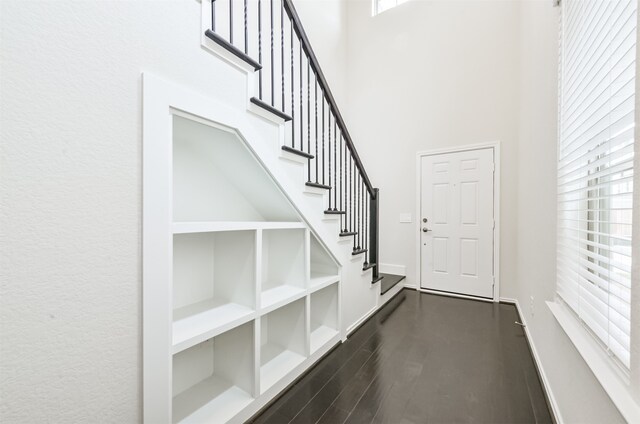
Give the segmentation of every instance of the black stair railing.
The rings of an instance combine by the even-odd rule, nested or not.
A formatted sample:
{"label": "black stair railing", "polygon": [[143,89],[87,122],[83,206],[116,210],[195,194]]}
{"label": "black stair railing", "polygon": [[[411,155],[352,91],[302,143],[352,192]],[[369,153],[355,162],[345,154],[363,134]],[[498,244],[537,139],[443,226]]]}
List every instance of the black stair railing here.
{"label": "black stair railing", "polygon": [[294,6],[292,0],[209,0],[211,4],[211,28],[204,33],[210,39],[251,66],[258,72],[256,96],[250,99],[251,103],[281,118],[291,128],[285,132],[286,141],[283,150],[302,156],[308,160],[306,185],[328,190],[328,205],[325,214],[340,215],[340,237],[352,237],[352,255],[364,254],[363,269],[373,268],[373,280],[378,281],[379,200],[378,189],[373,187],[351,137]]}

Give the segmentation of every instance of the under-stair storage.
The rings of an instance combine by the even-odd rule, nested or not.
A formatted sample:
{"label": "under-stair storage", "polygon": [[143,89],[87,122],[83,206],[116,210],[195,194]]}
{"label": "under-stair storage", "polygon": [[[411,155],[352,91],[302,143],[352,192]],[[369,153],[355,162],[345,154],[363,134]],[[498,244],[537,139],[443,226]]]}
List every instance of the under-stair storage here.
{"label": "under-stair storage", "polygon": [[[184,106],[162,108],[156,116],[157,125],[145,127],[145,204],[143,264],[144,422],[153,424],[174,422],[221,423],[246,421],[341,339],[338,331],[329,332],[340,328],[336,306],[339,299],[340,269],[334,257],[328,253],[309,226],[235,130],[189,115]],[[312,271],[327,281],[324,285],[310,285]],[[159,126],[164,125],[165,131],[152,134]],[[314,335],[310,331],[311,313],[313,317]],[[318,308],[328,308],[326,316]]]}
{"label": "under-stair storage", "polygon": [[289,230],[266,230],[262,232],[262,275],[261,308],[265,309],[280,305],[304,293],[306,286],[305,255],[305,246],[306,230],[291,229]]}
{"label": "under-stair storage", "polygon": [[173,340],[174,353],[213,336],[237,324],[243,320],[250,319],[255,309],[255,270],[256,266],[255,231],[218,232],[183,234],[174,234],[173,247]]}
{"label": "under-stair storage", "polygon": [[313,353],[333,338],[339,333],[339,321],[338,284],[332,284],[327,287],[317,291],[311,294],[310,303],[310,343],[311,353]]}
{"label": "under-stair storage", "polygon": [[303,362],[307,356],[307,350],[305,316],[305,300],[301,299],[265,315],[261,319],[260,379],[260,392],[263,393]]}
{"label": "under-stair storage", "polygon": [[173,356],[173,412],[172,422],[213,423],[221,423],[229,420],[253,401],[255,388],[254,358],[254,323],[250,322],[178,353]]}

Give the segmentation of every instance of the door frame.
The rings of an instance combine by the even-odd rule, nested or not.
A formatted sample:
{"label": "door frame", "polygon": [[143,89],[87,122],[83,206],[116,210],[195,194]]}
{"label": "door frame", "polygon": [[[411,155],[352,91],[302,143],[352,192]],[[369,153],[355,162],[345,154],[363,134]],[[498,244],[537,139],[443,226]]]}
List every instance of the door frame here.
{"label": "door frame", "polygon": [[[417,152],[416,159],[416,241],[416,274],[417,280],[416,289],[419,291],[436,293],[456,297],[468,298],[487,301],[499,302],[500,296],[500,183],[501,179],[500,144],[500,140],[484,143],[442,148]],[[421,273],[422,264],[421,255],[421,228],[422,172],[421,159],[426,156],[430,156],[468,151],[478,150],[492,148],[494,155],[494,164],[495,168],[493,185],[494,195],[493,213],[495,222],[495,227],[493,233],[493,267],[494,275],[493,298],[487,299],[474,296],[451,293],[437,292],[422,288]]]}

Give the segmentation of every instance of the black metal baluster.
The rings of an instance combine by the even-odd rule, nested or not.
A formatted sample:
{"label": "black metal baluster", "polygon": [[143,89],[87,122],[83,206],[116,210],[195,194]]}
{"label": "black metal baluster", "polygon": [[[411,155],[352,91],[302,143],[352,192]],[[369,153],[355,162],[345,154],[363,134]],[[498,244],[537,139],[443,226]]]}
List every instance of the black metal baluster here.
{"label": "black metal baluster", "polygon": [[274,107],[274,14],[273,1],[275,0],[270,0],[270,18],[271,32],[270,37],[271,35],[271,55],[270,59],[271,71],[271,106]]}
{"label": "black metal baluster", "polygon": [[[261,0],[258,0],[258,60],[261,65],[262,63],[262,21],[261,17],[262,13]],[[263,83],[262,79],[263,79],[262,67],[259,71],[259,99],[262,100],[263,98]]]}
{"label": "black metal baluster", "polygon": [[337,169],[338,165],[337,160],[337,151],[338,147],[337,136],[337,126],[335,116],[334,119],[334,202],[334,206],[333,210],[338,212],[337,203],[337,195],[338,191],[337,186],[338,188],[337,179]]}
{"label": "black metal baluster", "polygon": [[[338,187],[340,187],[340,206],[337,210],[343,211],[342,206],[342,198],[344,193],[344,189],[342,187],[342,131],[340,131],[340,141],[338,141],[338,147],[340,150],[340,162],[338,162],[340,166],[340,172],[337,173],[340,177],[340,183],[339,181]],[[340,214],[340,231],[344,231],[344,214]]]}
{"label": "black metal baluster", "polygon": [[212,27],[212,31],[214,31],[214,33],[216,28],[215,9],[215,0],[211,0],[211,15]]}
{"label": "black metal baluster", "polygon": [[322,91],[322,184],[325,185],[325,102],[324,91]]}
{"label": "black metal baluster", "polygon": [[[354,161],[352,157],[351,164],[352,171],[354,175],[352,181],[350,178],[350,201],[351,205],[352,225],[351,224],[352,231],[357,232],[356,220],[355,199],[355,178]],[[356,234],[354,234],[353,241],[353,251],[355,251],[357,246],[356,241]]]}
{"label": "black metal baluster", "polygon": [[285,110],[285,85],[284,62],[284,0],[281,0],[281,11],[280,15],[281,37],[281,87],[282,91],[281,96],[281,109],[284,114]]}
{"label": "black metal baluster", "polygon": [[[294,58],[293,25],[293,21],[290,21],[290,38],[291,60],[291,114],[292,120],[291,124],[292,138],[292,148],[295,148],[295,125],[296,121],[295,118],[294,95]],[[300,150],[302,150],[302,144]]]}
{"label": "black metal baluster", "polygon": [[318,183],[319,177],[318,166],[319,162],[318,149],[318,123],[317,90],[318,86],[317,81],[317,76],[314,71],[315,91],[314,97],[315,107],[315,152],[315,182]]}
{"label": "black metal baluster", "polygon": [[229,40],[230,44],[233,44],[233,4],[234,0],[229,0],[229,15],[230,19],[229,32]]}
{"label": "black metal baluster", "polygon": [[328,183],[329,187],[328,200],[329,201],[328,210],[331,211],[332,209],[332,191],[333,187],[331,183],[331,139],[332,135],[331,128],[331,110],[329,107],[328,116],[328,154],[329,158],[328,163],[328,179],[329,177]]}
{"label": "black metal baluster", "polygon": [[[299,71],[300,91],[300,95],[299,99],[300,105],[299,112],[300,110],[300,150],[304,152],[303,133],[303,123],[304,125],[303,118],[303,72],[302,47],[302,43],[299,39]],[[310,151],[307,152],[310,153]]]}
{"label": "black metal baluster", "polygon": [[343,187],[344,207],[345,212],[344,231],[345,233],[349,231],[348,225],[350,216],[349,212],[348,203],[348,196],[347,198],[348,190],[348,180],[347,176],[348,170],[348,165],[347,161],[348,157],[347,152],[346,138],[345,140],[343,153],[344,169],[344,183]]}
{"label": "black metal baluster", "polygon": [[[364,231],[363,240],[363,249],[367,251],[367,236],[368,230],[367,226],[368,216],[367,210],[368,212],[367,203],[368,197],[368,193],[366,190],[363,190],[364,196],[363,197],[363,214],[364,218],[363,233]],[[367,267],[369,264],[369,252],[365,252],[365,258],[364,267]],[[364,182],[363,184],[363,189],[364,189]]]}
{"label": "black metal baluster", "polygon": [[[310,141],[310,84],[310,63],[308,59],[307,60],[307,117],[307,137],[308,153],[311,154]],[[311,182],[311,158],[308,161],[308,181]]]}
{"label": "black metal baluster", "polygon": [[248,36],[247,15],[247,0],[244,0],[244,53],[247,54],[248,52]]}
{"label": "black metal baluster", "polygon": [[356,215],[356,231],[358,232],[356,250],[360,250],[361,246],[360,245],[361,232],[360,223],[360,194],[359,173],[356,177],[355,186],[355,193]]}

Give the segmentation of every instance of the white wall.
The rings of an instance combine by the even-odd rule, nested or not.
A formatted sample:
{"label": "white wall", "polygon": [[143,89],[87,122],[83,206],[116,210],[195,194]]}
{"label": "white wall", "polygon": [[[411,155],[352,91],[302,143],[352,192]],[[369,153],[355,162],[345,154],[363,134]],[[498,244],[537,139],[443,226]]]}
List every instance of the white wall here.
{"label": "white wall", "polygon": [[[521,17],[521,35],[520,128],[518,192],[518,261],[518,286],[517,297],[552,390],[560,408],[560,414],[566,423],[608,423],[625,422],[546,306],[545,301],[554,299],[556,264],[556,185],[558,18],[558,8],[552,8],[548,1],[525,1],[522,6]],[[530,296],[534,297],[533,308],[530,307]]]}
{"label": "white wall", "polygon": [[[405,265],[407,269],[407,284],[418,284],[416,273],[416,203],[416,155],[418,151],[494,141],[502,142],[501,219],[501,295],[515,297],[517,250],[516,238],[517,214],[514,207],[517,203],[517,123],[519,56],[518,30],[519,6],[517,2],[490,1],[410,1],[372,18],[370,0],[349,1],[348,75],[349,101],[347,117],[353,137],[374,185],[381,189],[381,263]],[[411,212],[414,224],[398,223],[401,212]]]}
{"label": "white wall", "polygon": [[[0,422],[137,422],[141,420],[141,113],[141,71],[148,71],[244,110],[247,103],[244,76],[201,48],[200,3],[195,0],[166,1],[88,2],[63,1],[30,3],[15,1],[0,1],[0,57],[2,81],[0,88],[0,193],[0,283],[0,339]],[[312,9],[322,10],[322,2],[307,6],[305,23],[311,34],[334,30],[325,13],[314,14]],[[326,65],[329,76],[341,74],[339,57]],[[263,131],[276,135],[273,127],[264,122]]]}
{"label": "white wall", "polygon": [[316,55],[341,112],[347,107],[347,68],[348,64],[347,55],[347,0],[294,0],[294,4]]}

